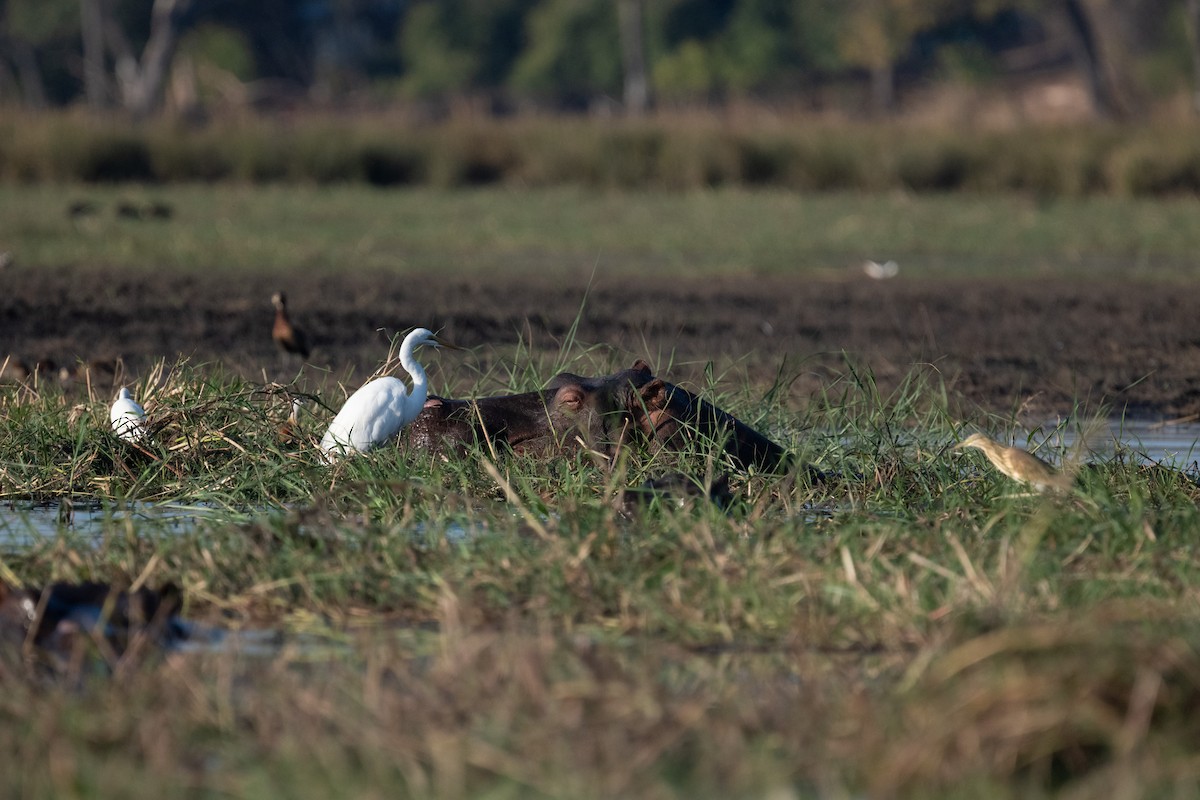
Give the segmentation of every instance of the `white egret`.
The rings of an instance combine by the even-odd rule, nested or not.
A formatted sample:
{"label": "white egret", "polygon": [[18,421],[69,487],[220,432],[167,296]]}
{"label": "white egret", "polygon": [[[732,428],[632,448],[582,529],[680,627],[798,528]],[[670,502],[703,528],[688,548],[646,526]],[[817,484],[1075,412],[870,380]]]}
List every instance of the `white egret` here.
{"label": "white egret", "polygon": [[400,349],[400,363],[409,374],[413,384],[410,392],[399,378],[387,376],[369,381],[352,394],[335,417],[321,441],[321,448],[327,454],[355,451],[365,452],[386,442],[420,414],[428,395],[427,375],[414,356],[415,348],[427,345],[435,348],[462,349],[439,339],[429,329],[419,328],[409,333],[405,338]]}
{"label": "white egret", "polygon": [[863,270],[868,277],[877,280],[886,280],[897,276],[899,272],[899,264],[892,259],[882,263],[867,259],[862,266]]}
{"label": "white egret", "polygon": [[145,420],[145,412],[142,406],[135,401],[126,387],[122,387],[116,400],[113,404],[110,411],[110,419],[113,430],[120,439],[130,442],[140,441],[146,438],[148,431]]}

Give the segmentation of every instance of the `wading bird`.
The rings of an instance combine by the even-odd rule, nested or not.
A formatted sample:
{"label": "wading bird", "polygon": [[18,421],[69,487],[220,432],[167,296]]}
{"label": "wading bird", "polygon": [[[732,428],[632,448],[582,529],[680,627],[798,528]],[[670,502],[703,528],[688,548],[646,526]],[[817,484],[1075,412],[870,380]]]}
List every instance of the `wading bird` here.
{"label": "wading bird", "polygon": [[272,330],[272,338],[283,353],[296,354],[306,360],[311,353],[305,333],[291,323],[287,311],[285,294],[281,291],[274,294],[271,299],[276,311],[274,323]]}
{"label": "wading bird", "polygon": [[414,356],[415,348],[426,345],[436,348],[463,349],[438,338],[429,329],[417,328],[406,336],[400,349],[400,362],[412,379],[412,391],[408,391],[403,381],[394,377],[386,376],[369,381],[352,394],[335,417],[321,441],[321,449],[330,455],[340,452],[358,451],[365,452],[386,442],[420,414],[428,395],[427,375]]}
{"label": "wading bird", "polygon": [[869,277],[876,280],[885,280],[896,277],[899,272],[899,266],[896,261],[891,260],[881,263],[868,259],[863,263],[862,267],[865,274]]}
{"label": "wading bird", "polygon": [[953,449],[975,448],[983,452],[987,458],[999,471],[1016,481],[1028,485],[1038,492],[1068,492],[1073,484],[1072,476],[1058,471],[1041,459],[1018,447],[1006,446],[992,440],[980,433],[975,433],[956,445]]}
{"label": "wading bird", "polygon": [[294,397],[292,400],[290,416],[277,427],[277,438],[280,443],[285,443],[297,440],[301,437],[301,432],[299,424],[299,414],[302,407],[303,401],[300,397]]}
{"label": "wading bird", "polygon": [[132,397],[127,387],[122,387],[116,400],[113,404],[110,411],[110,419],[113,430],[120,439],[129,442],[136,442],[146,438],[148,431],[145,421],[145,410]]}

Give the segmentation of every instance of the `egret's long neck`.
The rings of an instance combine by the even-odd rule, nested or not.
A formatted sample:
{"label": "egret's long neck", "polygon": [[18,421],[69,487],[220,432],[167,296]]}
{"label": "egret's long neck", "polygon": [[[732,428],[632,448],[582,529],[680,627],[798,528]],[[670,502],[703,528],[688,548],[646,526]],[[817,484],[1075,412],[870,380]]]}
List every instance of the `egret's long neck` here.
{"label": "egret's long neck", "polygon": [[416,361],[414,353],[415,347],[414,337],[411,333],[402,345],[400,355],[400,363],[409,374],[412,380],[412,389],[409,397],[419,398],[419,402],[423,404],[428,392],[428,383],[426,374],[421,364]]}

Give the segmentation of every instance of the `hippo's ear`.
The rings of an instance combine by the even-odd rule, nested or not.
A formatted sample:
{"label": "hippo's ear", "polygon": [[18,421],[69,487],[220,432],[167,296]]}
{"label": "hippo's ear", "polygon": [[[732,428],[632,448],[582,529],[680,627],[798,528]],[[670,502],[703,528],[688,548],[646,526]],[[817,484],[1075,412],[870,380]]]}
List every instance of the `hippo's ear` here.
{"label": "hippo's ear", "polygon": [[571,383],[559,387],[555,395],[555,401],[558,406],[563,407],[571,411],[576,412],[583,407],[585,399],[585,393],[583,387],[577,384]]}
{"label": "hippo's ear", "polygon": [[649,364],[643,359],[636,360],[631,368],[631,371],[643,373],[648,376],[653,376],[653,371]]}
{"label": "hippo's ear", "polygon": [[423,405],[423,408],[439,407],[444,405],[444,399],[434,395],[428,396]]}
{"label": "hippo's ear", "polygon": [[651,411],[664,409],[667,404],[667,394],[664,382],[660,379],[656,378],[651,381],[640,388],[639,392],[642,404],[646,409]]}

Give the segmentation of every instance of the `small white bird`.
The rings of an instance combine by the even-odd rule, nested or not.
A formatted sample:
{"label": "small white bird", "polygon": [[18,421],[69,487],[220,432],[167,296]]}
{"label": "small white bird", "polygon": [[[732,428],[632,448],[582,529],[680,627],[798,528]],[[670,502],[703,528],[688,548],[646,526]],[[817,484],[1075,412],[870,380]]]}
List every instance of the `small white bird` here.
{"label": "small white bird", "polygon": [[136,442],[146,438],[148,431],[145,420],[145,412],[142,406],[135,401],[126,387],[122,387],[116,400],[113,404],[110,411],[110,419],[113,430],[120,439],[129,442]]}
{"label": "small white bird", "polygon": [[427,345],[435,348],[462,349],[438,338],[429,329],[417,328],[405,337],[400,350],[400,363],[412,378],[412,391],[408,391],[403,381],[394,377],[382,377],[369,381],[352,394],[335,417],[321,441],[321,448],[328,455],[357,451],[365,452],[386,442],[420,414],[428,394],[428,383],[424,368],[415,360],[414,352],[417,347]]}
{"label": "small white bird", "polygon": [[876,280],[885,280],[895,277],[899,272],[899,266],[897,262],[892,259],[882,263],[867,259],[863,264],[863,271],[869,277]]}

